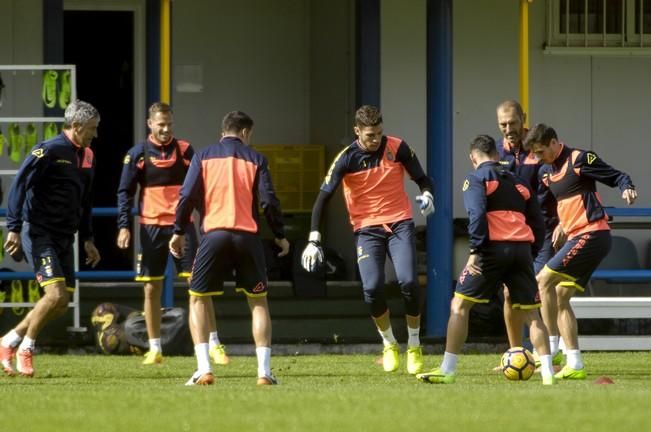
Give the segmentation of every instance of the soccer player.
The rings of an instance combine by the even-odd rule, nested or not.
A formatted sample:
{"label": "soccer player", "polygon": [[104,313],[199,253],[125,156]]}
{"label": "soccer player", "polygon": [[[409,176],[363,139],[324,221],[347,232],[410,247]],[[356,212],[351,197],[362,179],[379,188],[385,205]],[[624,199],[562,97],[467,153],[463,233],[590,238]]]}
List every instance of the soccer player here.
{"label": "soccer player", "polygon": [[[144,312],[149,340],[149,349],[142,362],[145,366],[162,363],[161,329],[161,295],[169,253],[169,241],[172,235],[176,208],[179,198],[179,192],[194,153],[192,146],[186,141],[175,138],[173,134],[173,112],[168,104],[157,102],[150,106],[147,124],[151,132],[147,139],[132,147],[125,156],[118,192],[118,229],[117,246],[122,249],[128,248],[131,238],[131,212],[137,187],[140,186],[138,203],[140,227],[140,250],[138,254],[136,281],[144,282]],[[190,221],[185,230],[187,238],[187,249],[181,259],[174,259],[179,277],[189,277],[197,245],[196,229]],[[227,364],[229,360],[223,344],[219,341],[214,312],[210,314],[210,354],[215,364]],[[213,307],[211,302],[207,307]]]}
{"label": "soccer player", "polygon": [[495,142],[490,136],[480,135],[470,143],[470,159],[475,171],[467,176],[463,185],[464,203],[469,219],[468,227],[470,248],[468,261],[459,278],[451,304],[444,358],[439,368],[416,376],[422,382],[450,384],[455,382],[458,356],[467,337],[470,310],[476,303],[486,303],[504,283],[509,291],[514,315],[521,322],[528,322],[532,343],[539,354],[543,385],[555,384],[548,340],[548,334],[537,310],[540,306],[532,260],[543,242],[544,226],[537,200],[528,184],[500,164]]}
{"label": "soccer player", "polygon": [[96,136],[100,117],[98,111],[88,103],[77,100],[69,104],[64,113],[65,120],[62,133],[37,145],[23,162],[14,180],[8,198],[7,220],[8,236],[3,248],[13,256],[20,255],[22,248],[34,269],[36,279],[44,291],[44,295],[16,327],[3,336],[0,346],[0,362],[6,375],[16,375],[11,360],[16,356],[16,369],[21,375],[30,377],[34,376],[33,355],[37,336],[48,322],[64,314],[69,306],[69,291],[75,291],[74,243],[77,230],[86,254],[86,263],[94,267],[100,261],[100,255],[94,244],[91,220],[91,202],[95,160],[90,144]]}
{"label": "soccer player", "polygon": [[230,278],[235,270],[236,291],[246,294],[252,317],[252,329],[258,363],[258,385],[278,384],[270,369],[271,343],[271,322],[267,300],[267,280],[263,246],[258,235],[258,208],[261,206],[280,250],[279,257],[289,253],[289,243],[285,237],[281,208],[273,187],[266,158],[249,146],[254,121],[244,112],[232,111],[222,119],[222,140],[197,152],[192,161],[181,191],[176,213],[174,232],[169,244],[172,254],[179,257],[183,254],[185,228],[188,224],[193,207],[198,206],[202,215],[203,233],[193,268],[190,288],[189,321],[198,367],[186,385],[208,385],[214,382],[208,354],[208,328],[213,296],[223,294],[223,281]]}
{"label": "soccer player", "polygon": [[524,145],[544,163],[549,164],[542,180],[557,200],[559,225],[567,237],[567,241],[537,275],[542,304],[542,314],[550,334],[550,346],[553,355],[558,351],[558,334],[563,338],[567,363],[555,376],[561,379],[586,379],[586,372],[579,348],[577,321],[569,301],[576,291],[583,291],[593,272],[610,250],[611,242],[610,229],[607,222],[608,218],[596,188],[596,180],[610,187],[618,187],[622,193],[622,197],[630,206],[637,199],[637,193],[629,175],[610,166],[593,152],[571,148],[560,142],[554,129],[546,124],[538,124],[528,132]]}
{"label": "soccer player", "polygon": [[376,107],[365,105],[356,110],[354,129],[357,139],[338,154],[329,169],[313,208],[308,244],[302,253],[302,265],[308,271],[314,271],[323,260],[319,227],[323,208],[337,188],[342,182],[345,201],[356,240],[358,265],[362,281],[365,302],[369,305],[371,316],[383,340],[383,369],[389,373],[399,368],[399,346],[391,328],[390,313],[385,296],[384,268],[387,252],[394,265],[405,305],[408,335],[407,370],[414,375],[423,369],[422,348],[420,342],[420,287],[417,281],[416,266],[415,233],[411,204],[404,187],[405,172],[419,187],[422,194],[415,198],[420,203],[421,213],[426,217],[434,211],[432,180],[425,174],[414,151],[400,138],[383,135],[383,117]]}
{"label": "soccer player", "polygon": [[[523,143],[527,131],[525,127],[526,116],[520,104],[514,100],[507,100],[498,105],[496,110],[498,127],[502,135],[502,139],[498,140],[496,144],[500,159],[500,163],[527,182],[536,195],[543,215],[545,226],[545,235],[543,244],[534,258],[534,274],[538,273],[554,254],[556,241],[555,230],[558,225],[558,218],[556,210],[556,201],[548,188],[541,183],[542,162],[537,159],[534,154],[524,148]],[[523,323],[514,321],[508,289],[503,289],[504,305],[503,310],[508,339],[511,347],[523,346]],[[560,350],[553,359],[553,364],[560,364],[562,360],[562,354]],[[496,368],[501,370],[501,365]]]}

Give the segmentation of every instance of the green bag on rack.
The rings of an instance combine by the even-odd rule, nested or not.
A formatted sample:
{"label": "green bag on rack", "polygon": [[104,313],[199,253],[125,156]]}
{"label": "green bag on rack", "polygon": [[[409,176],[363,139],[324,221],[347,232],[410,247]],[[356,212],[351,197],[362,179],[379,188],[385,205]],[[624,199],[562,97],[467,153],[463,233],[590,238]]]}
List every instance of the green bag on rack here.
{"label": "green bag on rack", "polygon": [[57,125],[53,122],[50,122],[43,125],[43,134],[44,140],[48,140],[58,135],[59,134]]}
{"label": "green bag on rack", "polygon": [[12,123],[9,127],[8,133],[9,137],[9,156],[12,161],[16,163],[20,163],[22,154],[24,154],[25,138],[21,133],[19,123]]}
{"label": "green bag on rack", "polygon": [[45,106],[49,108],[53,108],[56,106],[57,98],[57,89],[58,73],[53,70],[46,70],[43,75],[42,99]]}
{"label": "green bag on rack", "polygon": [[31,152],[33,148],[37,143],[37,129],[33,123],[28,123],[25,129],[25,144],[23,150],[23,157],[24,157]]}
{"label": "green bag on rack", "polygon": [[6,141],[6,139],[1,130],[0,131],[0,156],[4,154],[4,148]]}

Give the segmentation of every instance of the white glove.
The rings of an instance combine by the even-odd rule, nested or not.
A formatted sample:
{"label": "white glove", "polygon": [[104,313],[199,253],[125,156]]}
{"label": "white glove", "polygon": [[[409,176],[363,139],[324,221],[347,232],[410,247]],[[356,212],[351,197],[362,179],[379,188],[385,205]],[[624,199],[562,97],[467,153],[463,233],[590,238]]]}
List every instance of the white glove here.
{"label": "white glove", "polygon": [[427,217],[435,211],[433,196],[429,191],[425,191],[422,195],[418,195],[415,199],[419,204],[420,212],[423,216]]}
{"label": "white glove", "polygon": [[316,271],[318,265],[323,262],[324,258],[323,252],[320,244],[321,236],[318,231],[313,231],[309,233],[308,243],[304,250],[302,254],[302,265],[305,270],[309,272],[313,272]]}

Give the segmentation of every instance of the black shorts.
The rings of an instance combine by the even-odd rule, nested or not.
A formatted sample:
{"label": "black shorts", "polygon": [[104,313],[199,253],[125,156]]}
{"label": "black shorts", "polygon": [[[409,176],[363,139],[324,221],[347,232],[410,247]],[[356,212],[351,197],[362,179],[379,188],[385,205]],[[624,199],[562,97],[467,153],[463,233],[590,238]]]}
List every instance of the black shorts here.
{"label": "black shorts", "polygon": [[144,282],[162,280],[165,276],[165,272],[169,257],[172,257],[179,277],[189,277],[191,272],[194,258],[197,248],[197,235],[194,225],[190,225],[186,228],[185,241],[185,248],[183,257],[179,259],[172,256],[169,252],[169,242],[173,234],[173,226],[166,226],[150,225],[140,224],[140,250],[137,257],[136,277],[135,280]]}
{"label": "black shorts", "polygon": [[479,263],[482,269],[482,274],[473,277],[465,268],[459,278],[455,291],[455,296],[477,303],[488,303],[492,297],[496,294],[503,284],[507,286],[511,300],[513,309],[532,309],[540,307],[540,300],[537,284],[533,270],[533,259],[531,253],[531,244],[523,242],[494,242],[482,249],[479,259]]}
{"label": "black shorts", "polygon": [[73,292],[75,288],[74,255],[74,242],[75,240],[73,235],[67,236],[57,235],[29,224],[25,224],[25,228],[22,234],[22,245],[29,262],[32,266],[34,270],[36,279],[41,287],[45,287],[54,283],[64,280],[68,291]]}
{"label": "black shorts", "polygon": [[611,247],[611,234],[609,230],[599,230],[578,235],[567,241],[563,246],[549,261],[545,267],[554,273],[561,275],[566,281],[559,284],[572,287],[580,291],[584,291],[585,287],[589,281],[592,274],[609,252]]}
{"label": "black shorts", "polygon": [[216,230],[204,234],[199,245],[193,269],[189,294],[197,296],[223,295],[223,286],[224,280],[231,280],[235,271],[236,291],[243,292],[249,297],[267,296],[267,282],[266,267],[262,242],[257,234],[242,231],[228,230]]}

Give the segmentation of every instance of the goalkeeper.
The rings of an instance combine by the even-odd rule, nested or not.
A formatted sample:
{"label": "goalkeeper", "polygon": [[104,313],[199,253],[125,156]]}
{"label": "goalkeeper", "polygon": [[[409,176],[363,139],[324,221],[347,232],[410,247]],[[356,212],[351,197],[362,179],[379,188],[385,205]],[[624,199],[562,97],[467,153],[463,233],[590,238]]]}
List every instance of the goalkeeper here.
{"label": "goalkeeper", "polygon": [[319,225],[323,208],[342,182],[345,201],[355,236],[357,253],[357,261],[362,281],[365,302],[369,305],[371,316],[383,340],[383,369],[389,373],[399,368],[399,347],[391,327],[390,313],[385,296],[385,283],[384,270],[387,253],[393,263],[405,304],[408,333],[407,369],[410,374],[420,373],[423,367],[422,349],[419,336],[420,328],[420,287],[417,282],[416,265],[415,231],[410,200],[404,188],[405,172],[419,187],[422,194],[415,198],[419,203],[421,212],[425,217],[434,212],[432,181],[424,172],[414,151],[400,138],[383,135],[383,124],[382,115],[376,107],[365,105],[358,109],[355,116],[354,132],[358,138],[338,154],[330,167],[313,208],[309,242],[302,255],[302,266],[312,273],[323,260]]}

